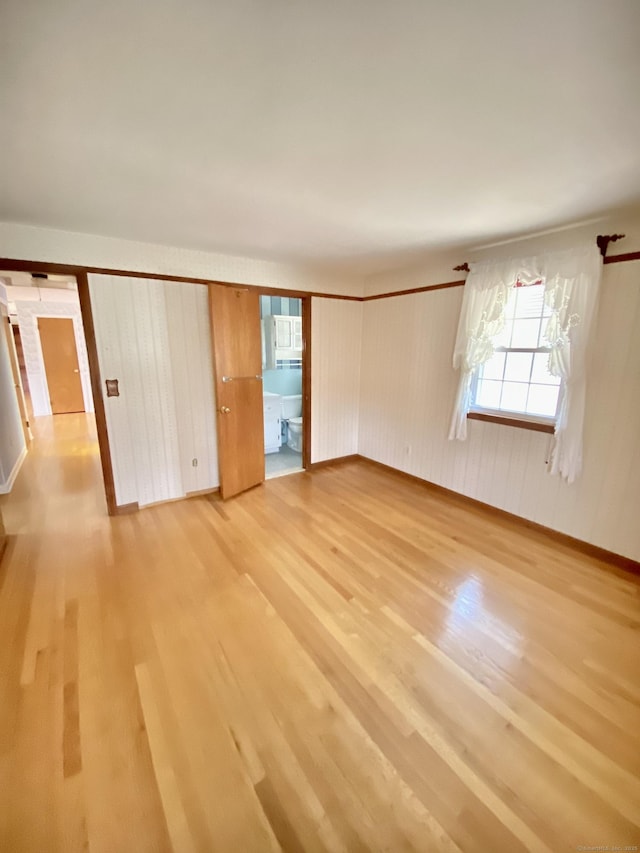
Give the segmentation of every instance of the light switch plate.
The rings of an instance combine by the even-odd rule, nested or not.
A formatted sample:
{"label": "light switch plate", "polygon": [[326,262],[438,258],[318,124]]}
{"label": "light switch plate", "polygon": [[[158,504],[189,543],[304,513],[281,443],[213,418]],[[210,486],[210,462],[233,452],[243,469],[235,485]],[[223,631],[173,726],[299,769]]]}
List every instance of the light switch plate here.
{"label": "light switch plate", "polygon": [[107,397],[115,397],[119,396],[119,388],[117,379],[105,379]]}

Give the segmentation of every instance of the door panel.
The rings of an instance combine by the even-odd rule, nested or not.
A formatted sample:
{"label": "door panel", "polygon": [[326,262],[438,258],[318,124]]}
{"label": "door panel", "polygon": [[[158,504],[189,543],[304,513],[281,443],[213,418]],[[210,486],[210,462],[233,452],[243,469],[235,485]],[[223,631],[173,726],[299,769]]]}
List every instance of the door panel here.
{"label": "door panel", "polygon": [[52,413],[57,414],[85,411],[78,361],[73,321],[69,318],[38,318],[38,324]]}
{"label": "door panel", "polygon": [[210,285],[209,289],[217,412],[217,430],[221,496],[226,499],[262,482],[264,478],[264,440],[259,297],[257,292],[223,285]]}

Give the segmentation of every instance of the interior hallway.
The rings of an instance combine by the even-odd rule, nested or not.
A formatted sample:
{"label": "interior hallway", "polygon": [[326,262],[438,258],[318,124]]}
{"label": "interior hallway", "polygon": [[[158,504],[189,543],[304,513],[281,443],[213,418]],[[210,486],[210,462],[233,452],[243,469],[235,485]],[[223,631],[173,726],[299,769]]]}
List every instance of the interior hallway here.
{"label": "interior hallway", "polygon": [[174,851],[457,850],[498,851],[575,849],[580,844],[636,844],[640,835],[640,719],[637,680],[638,580],[506,521],[360,461],[274,480],[227,503],[201,497],[110,519],[105,509],[92,416],[71,415],[35,419],[37,438],[11,495],[0,499],[8,532],[14,534],[0,568],[0,850],[21,851]]}

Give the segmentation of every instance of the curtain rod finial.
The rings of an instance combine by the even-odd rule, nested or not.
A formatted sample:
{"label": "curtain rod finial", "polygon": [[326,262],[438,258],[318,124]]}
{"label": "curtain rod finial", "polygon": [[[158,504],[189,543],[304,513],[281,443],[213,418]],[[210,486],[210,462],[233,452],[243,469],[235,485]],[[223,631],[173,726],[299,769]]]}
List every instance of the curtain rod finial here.
{"label": "curtain rod finial", "polygon": [[463,262],[465,263],[458,265],[453,268],[454,271],[462,271],[469,272],[470,270],[469,266],[467,262]]}
{"label": "curtain rod finial", "polygon": [[622,239],[627,235],[621,234],[614,234],[612,235],[598,235],[596,239],[597,245],[600,250],[602,257],[605,257],[609,243],[619,241],[617,240]]}

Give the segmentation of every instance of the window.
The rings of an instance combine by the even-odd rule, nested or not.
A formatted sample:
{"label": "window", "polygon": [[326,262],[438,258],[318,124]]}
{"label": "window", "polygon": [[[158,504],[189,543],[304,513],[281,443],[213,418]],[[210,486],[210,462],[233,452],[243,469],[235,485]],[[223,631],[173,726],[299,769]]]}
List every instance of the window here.
{"label": "window", "polygon": [[548,370],[549,348],[543,337],[551,310],[544,302],[544,287],[540,281],[528,286],[522,286],[519,282],[510,290],[505,311],[505,328],[494,340],[494,353],[491,359],[479,366],[473,379],[472,388],[471,410],[492,413],[504,413],[517,418],[546,421],[550,422],[555,419],[560,389],[560,378],[551,375]]}

